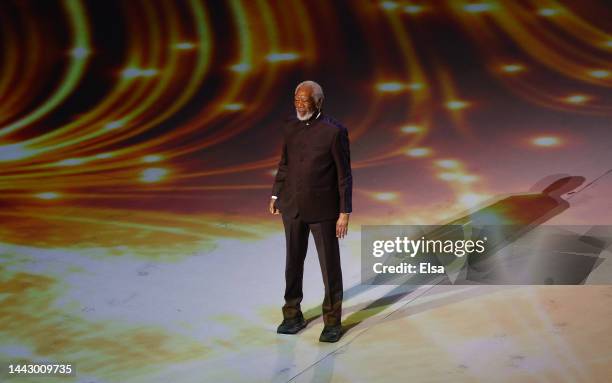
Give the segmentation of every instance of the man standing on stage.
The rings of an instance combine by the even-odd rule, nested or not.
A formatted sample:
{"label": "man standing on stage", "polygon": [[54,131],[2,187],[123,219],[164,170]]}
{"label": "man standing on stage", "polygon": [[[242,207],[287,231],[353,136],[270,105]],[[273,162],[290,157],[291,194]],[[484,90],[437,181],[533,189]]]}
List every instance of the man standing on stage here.
{"label": "man standing on stage", "polygon": [[283,128],[283,141],[282,152],[269,203],[269,211],[273,214],[281,213],[286,237],[285,303],[282,308],[283,320],[276,332],[283,334],[296,334],[307,325],[299,306],[303,296],[302,286],[304,261],[307,251],[309,233],[312,231],[317,251],[325,288],[325,295],[322,306],[324,328],[319,339],[323,342],[337,342],[342,335],[341,312],[343,293],[342,275],[338,239],[345,237],[348,227],[349,215],[352,210],[352,180],[348,132],[346,128],[330,117],[322,113],[323,91],[318,83],[306,80],[296,87],[294,97],[296,116],[287,120]]}

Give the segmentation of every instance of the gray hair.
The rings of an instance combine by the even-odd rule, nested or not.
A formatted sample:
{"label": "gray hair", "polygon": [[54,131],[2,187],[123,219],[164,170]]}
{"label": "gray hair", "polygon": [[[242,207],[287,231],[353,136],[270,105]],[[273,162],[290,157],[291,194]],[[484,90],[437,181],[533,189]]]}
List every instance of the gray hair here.
{"label": "gray hair", "polygon": [[312,96],[314,100],[316,105],[319,107],[321,106],[324,98],[324,96],[322,88],[319,84],[313,81],[309,80],[300,82],[295,89],[294,95],[295,93],[296,95],[300,87],[305,86],[309,87],[312,91]]}

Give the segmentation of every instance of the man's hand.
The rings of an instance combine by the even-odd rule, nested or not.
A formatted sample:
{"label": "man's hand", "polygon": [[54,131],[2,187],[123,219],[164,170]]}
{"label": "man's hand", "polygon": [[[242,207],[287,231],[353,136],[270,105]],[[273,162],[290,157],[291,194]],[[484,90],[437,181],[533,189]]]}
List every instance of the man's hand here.
{"label": "man's hand", "polygon": [[276,199],[271,198],[269,204],[269,212],[272,214],[277,215],[281,212],[280,211],[275,205]]}
{"label": "man's hand", "polygon": [[345,213],[340,213],[339,217],[336,224],[336,236],[339,238],[345,238],[343,237],[347,234],[348,228],[349,218],[349,214]]}

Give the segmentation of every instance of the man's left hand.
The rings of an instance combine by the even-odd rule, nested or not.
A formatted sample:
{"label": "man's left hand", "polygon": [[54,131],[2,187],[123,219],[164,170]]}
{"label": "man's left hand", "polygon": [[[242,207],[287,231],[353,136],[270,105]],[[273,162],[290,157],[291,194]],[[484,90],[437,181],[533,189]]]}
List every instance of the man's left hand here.
{"label": "man's left hand", "polygon": [[349,219],[349,214],[345,213],[340,213],[339,217],[336,224],[336,234],[337,238],[344,238],[345,235],[347,235]]}

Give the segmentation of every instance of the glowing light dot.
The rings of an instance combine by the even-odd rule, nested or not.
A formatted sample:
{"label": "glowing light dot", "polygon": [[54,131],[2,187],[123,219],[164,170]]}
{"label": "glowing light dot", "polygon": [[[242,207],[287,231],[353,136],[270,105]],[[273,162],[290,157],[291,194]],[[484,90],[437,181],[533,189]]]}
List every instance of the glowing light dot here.
{"label": "glowing light dot", "polygon": [[9,144],[7,145],[0,145],[0,161],[11,161],[23,159],[32,156],[35,152],[26,148],[21,144]]}
{"label": "glowing light dot", "polygon": [[459,202],[465,206],[469,207],[473,207],[479,203],[485,201],[488,197],[488,196],[480,194],[472,193],[468,193],[461,195],[459,198]]}
{"label": "glowing light dot", "polygon": [[425,86],[421,83],[411,83],[406,86],[411,90],[419,90],[423,88]]}
{"label": "glowing light dot", "polygon": [[454,169],[459,167],[459,162],[456,160],[448,159],[444,159],[446,160],[440,160],[436,161],[436,165],[442,168],[449,169]]}
{"label": "glowing light dot", "polygon": [[411,14],[417,14],[422,12],[424,8],[422,6],[418,5],[407,5],[403,7],[404,12]]}
{"label": "glowing light dot", "polygon": [[470,4],[465,4],[463,8],[466,12],[475,13],[485,12],[491,10],[491,5],[487,3],[472,3]]}
{"label": "glowing light dot", "polygon": [[194,44],[190,42],[182,42],[175,44],[175,48],[181,50],[190,50],[194,48],[195,48],[195,44]]}
{"label": "glowing light dot", "polygon": [[566,97],[564,100],[569,103],[577,104],[581,104],[587,102],[589,99],[589,97],[585,95],[577,94],[575,95],[571,95]]}
{"label": "glowing light dot", "polygon": [[122,76],[125,78],[132,78],[136,77],[140,75],[140,70],[137,68],[127,68],[122,72]]}
{"label": "glowing light dot", "polygon": [[397,8],[398,8],[399,5],[395,2],[393,1],[382,1],[380,4],[381,7],[386,10],[393,10]]}
{"label": "glowing light dot", "polygon": [[150,69],[143,69],[132,67],[128,68],[127,68],[122,71],[122,77],[129,79],[137,77],[149,77],[153,76],[158,73],[156,69],[148,68]]}
{"label": "glowing light dot", "polygon": [[550,8],[540,8],[537,13],[541,16],[547,17],[552,16],[553,16],[559,13],[559,11],[558,9]]}
{"label": "glowing light dot", "polygon": [[589,75],[596,78],[605,78],[610,76],[610,71],[606,70],[593,70],[589,72]]}
{"label": "glowing light dot", "polygon": [[427,156],[431,154],[431,149],[427,148],[413,148],[405,151],[405,154],[412,157],[423,157]]}
{"label": "glowing light dot", "polygon": [[397,92],[403,90],[405,87],[405,85],[399,82],[382,82],[384,83],[379,83],[376,85],[376,89],[381,92]]}
{"label": "glowing light dot", "polygon": [[78,58],[83,58],[89,55],[91,53],[90,52],[87,48],[81,47],[75,47],[70,53],[73,57]]}
{"label": "glowing light dot", "polygon": [[463,183],[471,183],[477,180],[478,178],[478,177],[474,175],[464,174],[459,174],[457,177],[457,181]]}
{"label": "glowing light dot", "polygon": [[117,129],[118,128],[124,125],[124,122],[119,120],[115,120],[117,121],[112,121],[108,123],[104,126],[104,129],[109,130]]}
{"label": "glowing light dot", "polygon": [[389,192],[378,192],[380,193],[375,193],[373,194],[373,198],[380,201],[389,201],[394,200],[398,197],[397,193]]}
{"label": "glowing light dot", "polygon": [[298,55],[295,53],[286,52],[288,53],[272,53],[267,55],[266,57],[267,61],[272,62],[290,61],[294,60],[298,58]]}
{"label": "glowing light dot", "polygon": [[148,163],[159,162],[162,158],[162,156],[160,155],[147,155],[143,157],[142,158],[142,162]]}
{"label": "glowing light dot", "polygon": [[420,132],[423,130],[420,126],[410,124],[412,125],[407,125],[400,128],[400,130],[402,133],[411,134]]}
{"label": "glowing light dot", "polygon": [[87,161],[81,158],[69,158],[71,159],[67,159],[60,161],[57,162],[57,165],[62,166],[73,166],[82,164]]}
{"label": "glowing light dot", "polygon": [[448,172],[446,172],[438,174],[438,178],[443,179],[441,180],[449,181],[456,180],[457,178],[457,174]]}
{"label": "glowing light dot", "polygon": [[243,73],[247,72],[251,70],[251,65],[250,65],[247,63],[240,63],[230,66],[230,70],[235,71],[233,72]]}
{"label": "glowing light dot", "polygon": [[43,193],[38,193],[34,195],[36,198],[48,200],[52,199],[56,199],[60,197],[60,194],[55,192],[41,192]]}
{"label": "glowing light dot", "polygon": [[447,108],[453,110],[458,110],[467,107],[468,103],[464,101],[457,100],[453,100],[446,103]]}
{"label": "glowing light dot", "polygon": [[278,169],[271,169],[273,170],[269,170],[268,173],[268,174],[272,176],[276,176],[278,171]]}
{"label": "glowing light dot", "polygon": [[514,73],[522,71],[525,69],[522,65],[518,64],[506,64],[508,65],[504,65],[501,67],[502,71],[509,73]]}
{"label": "glowing light dot", "polygon": [[550,136],[543,136],[541,137],[537,137],[533,139],[531,141],[533,145],[547,147],[556,146],[560,145],[561,141],[558,137]]}
{"label": "glowing light dot", "polygon": [[148,168],[143,171],[141,175],[141,181],[146,182],[155,182],[159,181],[164,178],[164,177],[167,173],[167,170],[163,168]]}
{"label": "glowing light dot", "polygon": [[236,111],[240,110],[244,108],[244,105],[241,103],[226,103],[228,104],[224,104],[223,107],[224,109],[232,111]]}
{"label": "glowing light dot", "polygon": [[464,174],[453,172],[443,172],[436,175],[441,179],[447,181],[454,181],[462,183],[471,183],[477,180],[479,178],[478,177],[474,175]]}
{"label": "glowing light dot", "polygon": [[149,77],[153,76],[157,74],[157,70],[155,69],[144,69],[146,70],[142,70],[141,73],[142,76]]}

